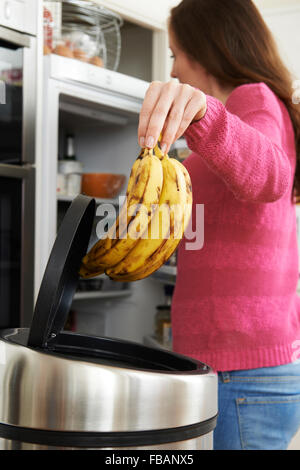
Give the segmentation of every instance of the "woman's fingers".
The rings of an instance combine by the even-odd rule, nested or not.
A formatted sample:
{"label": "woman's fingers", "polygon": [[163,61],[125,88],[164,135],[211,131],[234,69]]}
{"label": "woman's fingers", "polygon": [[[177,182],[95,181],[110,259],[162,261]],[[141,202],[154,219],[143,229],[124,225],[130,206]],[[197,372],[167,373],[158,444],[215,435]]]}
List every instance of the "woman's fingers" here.
{"label": "woman's fingers", "polygon": [[164,130],[162,134],[161,144],[161,148],[164,153],[168,153],[169,150],[172,144],[176,139],[177,134],[185,115],[186,109],[192,97],[193,93],[193,88],[188,85],[181,85],[178,93],[171,107],[166,124]]}
{"label": "woman's fingers", "polygon": [[164,83],[157,81],[151,83],[146,93],[144,101],[141,110],[139,118],[138,137],[140,147],[145,147],[146,145],[145,141],[148,127],[150,119],[157,102],[158,102]]}
{"label": "woman's fingers", "polygon": [[139,127],[139,140],[144,137],[145,146],[149,148],[153,148],[159,138],[162,129],[179,90],[177,83],[173,81],[166,83],[162,83],[158,82],[161,85],[157,85],[157,81],[152,83],[146,95],[141,112],[141,115]]}
{"label": "woman's fingers", "polygon": [[140,115],[138,134],[139,142],[141,147],[153,148],[157,142],[162,132],[161,148],[164,153],[168,152],[173,142],[182,135],[193,120],[201,119],[206,110],[206,98],[204,93],[186,84],[182,84],[172,81],[167,83],[157,82],[152,83],[147,91]]}
{"label": "woman's fingers", "polygon": [[192,122],[199,120],[205,115],[207,107],[205,94],[199,90],[194,90],[193,96],[187,104],[182,120],[179,126],[176,134],[174,140],[175,141],[181,137]]}

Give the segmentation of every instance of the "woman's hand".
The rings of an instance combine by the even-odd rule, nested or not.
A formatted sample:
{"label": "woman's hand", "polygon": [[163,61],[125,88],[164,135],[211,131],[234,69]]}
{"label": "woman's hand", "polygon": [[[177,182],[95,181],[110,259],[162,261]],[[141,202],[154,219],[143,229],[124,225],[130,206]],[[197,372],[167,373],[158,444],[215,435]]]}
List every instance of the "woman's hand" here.
{"label": "woman's hand", "polygon": [[189,125],[193,122],[201,119],[206,114],[206,96],[202,91],[198,90],[187,84],[182,84],[172,81],[166,83],[155,81],[150,84],[146,93],[140,114],[138,133],[139,143],[141,147],[153,148],[156,144],[161,133],[162,137],[160,144],[161,149],[164,153],[168,153],[172,143],[182,136]]}

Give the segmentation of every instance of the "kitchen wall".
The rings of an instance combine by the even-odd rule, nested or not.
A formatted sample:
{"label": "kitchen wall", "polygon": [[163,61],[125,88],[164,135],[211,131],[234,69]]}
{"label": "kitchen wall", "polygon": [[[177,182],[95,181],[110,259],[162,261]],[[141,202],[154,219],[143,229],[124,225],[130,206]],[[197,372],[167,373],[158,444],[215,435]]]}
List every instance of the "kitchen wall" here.
{"label": "kitchen wall", "polygon": [[299,0],[283,0],[285,1],[279,0],[254,0],[254,3],[260,8],[274,8],[291,6],[298,5],[300,4]]}
{"label": "kitchen wall", "polygon": [[300,43],[299,25],[300,23],[300,0],[296,2],[284,2],[281,8],[268,9],[264,9],[263,12],[265,20],[273,33],[274,37],[277,42],[281,56],[283,60],[293,74],[293,79],[295,80],[300,78],[300,63],[299,59]]}

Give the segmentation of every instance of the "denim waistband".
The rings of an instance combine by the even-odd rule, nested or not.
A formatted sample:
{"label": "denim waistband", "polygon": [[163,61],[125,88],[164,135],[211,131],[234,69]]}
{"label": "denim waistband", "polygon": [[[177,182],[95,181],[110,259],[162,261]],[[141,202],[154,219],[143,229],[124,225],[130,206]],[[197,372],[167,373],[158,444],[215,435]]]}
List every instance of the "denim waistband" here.
{"label": "denim waistband", "polygon": [[299,359],[296,361],[291,363],[273,367],[269,367],[245,370],[227,371],[218,372],[218,376],[220,381],[224,383],[228,383],[232,381],[244,379],[247,380],[251,380],[251,378],[260,378],[266,380],[290,380],[295,381],[300,380],[300,361]]}

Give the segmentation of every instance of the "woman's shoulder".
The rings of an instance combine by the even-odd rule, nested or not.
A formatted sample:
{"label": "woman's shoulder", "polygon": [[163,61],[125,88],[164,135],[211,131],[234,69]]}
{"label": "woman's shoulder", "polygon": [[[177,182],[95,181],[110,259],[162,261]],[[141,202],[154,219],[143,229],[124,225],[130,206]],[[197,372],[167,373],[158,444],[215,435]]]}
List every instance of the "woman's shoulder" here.
{"label": "woman's shoulder", "polygon": [[280,100],[267,84],[263,82],[251,83],[241,85],[235,88],[229,96],[226,102],[226,108],[231,112],[238,115],[251,112],[264,109],[272,114],[278,112],[280,108]]}

